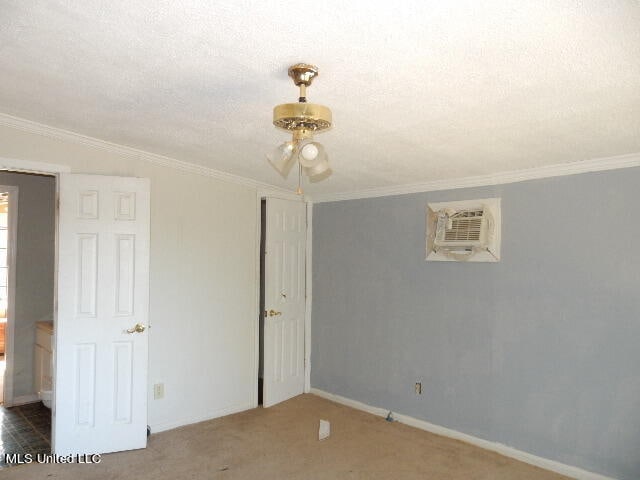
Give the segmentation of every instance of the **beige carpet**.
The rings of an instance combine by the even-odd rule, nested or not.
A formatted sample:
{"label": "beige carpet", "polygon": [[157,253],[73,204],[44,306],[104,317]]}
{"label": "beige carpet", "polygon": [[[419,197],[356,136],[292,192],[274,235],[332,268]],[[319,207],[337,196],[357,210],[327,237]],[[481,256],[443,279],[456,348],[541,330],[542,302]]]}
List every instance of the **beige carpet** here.
{"label": "beige carpet", "polygon": [[[146,450],[104,455],[100,465],[24,465],[0,470],[0,478],[9,480],[94,479],[98,480],[131,479],[222,479],[226,480],[345,479],[389,480],[406,479],[490,480],[558,480],[567,478],[464,443],[435,435],[397,423],[390,423],[381,418],[345,407],[312,395],[303,395],[268,409],[261,408],[153,435]],[[331,421],[331,437],[321,442],[317,440],[318,424],[320,418]]]}

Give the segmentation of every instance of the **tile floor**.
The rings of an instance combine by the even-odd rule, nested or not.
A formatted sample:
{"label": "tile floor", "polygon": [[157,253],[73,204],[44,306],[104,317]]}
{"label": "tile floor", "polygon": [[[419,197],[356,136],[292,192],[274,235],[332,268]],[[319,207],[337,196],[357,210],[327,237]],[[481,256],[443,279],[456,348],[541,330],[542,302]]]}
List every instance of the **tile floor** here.
{"label": "tile floor", "polygon": [[5,454],[12,453],[18,453],[22,454],[29,453],[35,455],[39,454],[50,453],[51,449],[51,411],[40,402],[29,404],[8,408],[0,406],[0,468],[6,467]]}

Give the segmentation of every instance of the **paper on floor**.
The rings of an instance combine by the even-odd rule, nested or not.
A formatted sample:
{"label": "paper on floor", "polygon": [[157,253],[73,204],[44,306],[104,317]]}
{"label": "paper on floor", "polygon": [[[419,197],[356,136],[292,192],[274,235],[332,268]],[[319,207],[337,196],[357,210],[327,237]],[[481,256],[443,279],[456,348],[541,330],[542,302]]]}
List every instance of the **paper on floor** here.
{"label": "paper on floor", "polygon": [[322,440],[328,438],[330,434],[330,422],[326,420],[321,419],[319,425],[319,440]]}

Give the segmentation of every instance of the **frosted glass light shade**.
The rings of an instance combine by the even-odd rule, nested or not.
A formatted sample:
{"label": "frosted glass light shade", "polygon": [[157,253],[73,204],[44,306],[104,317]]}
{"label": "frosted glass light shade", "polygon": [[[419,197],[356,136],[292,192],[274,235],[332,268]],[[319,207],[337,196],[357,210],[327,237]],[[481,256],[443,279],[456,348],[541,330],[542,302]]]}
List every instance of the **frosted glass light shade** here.
{"label": "frosted glass light shade", "polygon": [[325,180],[331,176],[333,172],[331,168],[327,168],[323,173],[308,177],[310,182],[313,183],[317,183]]}
{"label": "frosted glass light shade", "polygon": [[324,174],[328,171],[330,171],[330,167],[326,153],[325,153],[321,159],[312,166],[304,168],[306,175],[310,177],[313,182],[313,177],[320,176]]}
{"label": "frosted glass light shade", "polygon": [[281,176],[286,179],[297,158],[294,156],[295,146],[293,142],[284,142],[284,143],[275,148],[269,153],[266,156],[268,161]]}

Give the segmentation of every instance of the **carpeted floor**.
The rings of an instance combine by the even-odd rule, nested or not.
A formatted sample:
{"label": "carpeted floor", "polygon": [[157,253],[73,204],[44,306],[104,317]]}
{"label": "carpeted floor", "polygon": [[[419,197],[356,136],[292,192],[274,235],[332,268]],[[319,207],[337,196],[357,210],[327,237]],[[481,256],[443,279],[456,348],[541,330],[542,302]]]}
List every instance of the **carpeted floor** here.
{"label": "carpeted floor", "polygon": [[[11,467],[0,471],[0,479],[12,480],[93,479],[97,480],[136,479],[269,480],[308,479],[390,480],[419,479],[448,480],[559,480],[567,478],[464,443],[435,435],[336,404],[313,395],[303,395],[268,409],[260,408],[150,436],[148,449],[104,455],[99,465],[27,465]],[[318,423],[321,418],[331,421],[331,437],[318,442]]]}

